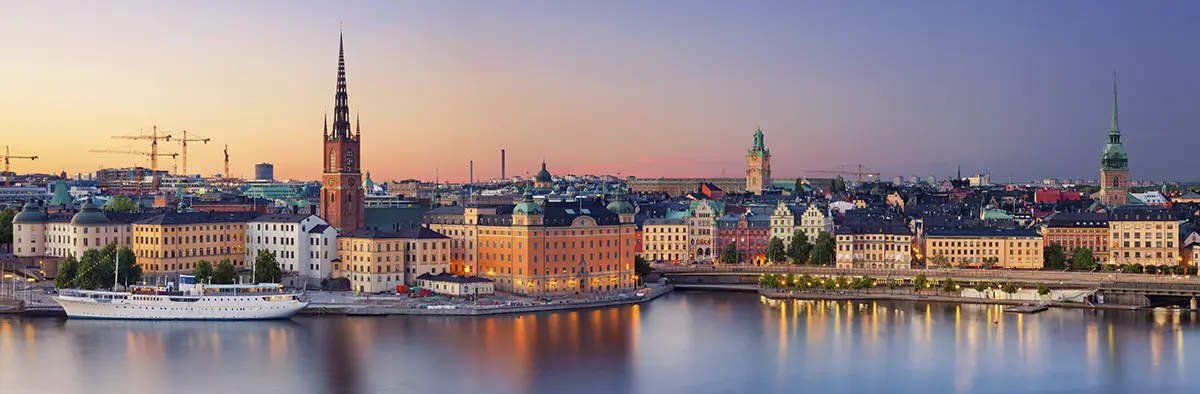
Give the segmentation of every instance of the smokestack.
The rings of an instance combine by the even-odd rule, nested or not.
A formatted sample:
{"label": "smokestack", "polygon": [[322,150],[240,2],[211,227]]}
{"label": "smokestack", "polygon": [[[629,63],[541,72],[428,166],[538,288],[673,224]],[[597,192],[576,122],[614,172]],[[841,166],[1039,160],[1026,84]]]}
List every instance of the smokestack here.
{"label": "smokestack", "polygon": [[506,179],[505,165],[506,163],[505,154],[505,150],[501,148],[501,180]]}
{"label": "smokestack", "polygon": [[473,184],[473,160],[469,160],[469,184]]}

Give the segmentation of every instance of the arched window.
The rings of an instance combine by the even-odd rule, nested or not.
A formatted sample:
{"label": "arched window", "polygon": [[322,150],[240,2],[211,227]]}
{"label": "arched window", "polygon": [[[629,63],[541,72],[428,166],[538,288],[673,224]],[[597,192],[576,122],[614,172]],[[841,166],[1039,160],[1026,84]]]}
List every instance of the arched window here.
{"label": "arched window", "polygon": [[329,163],[328,168],[332,171],[336,169],[337,168],[336,163],[336,151],[332,149],[331,149],[329,153]]}

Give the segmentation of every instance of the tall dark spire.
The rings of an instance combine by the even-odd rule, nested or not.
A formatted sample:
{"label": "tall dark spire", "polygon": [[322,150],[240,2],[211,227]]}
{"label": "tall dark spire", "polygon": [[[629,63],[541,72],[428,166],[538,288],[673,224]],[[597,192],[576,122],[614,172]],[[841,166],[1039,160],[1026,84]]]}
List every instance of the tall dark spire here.
{"label": "tall dark spire", "polygon": [[1117,74],[1114,70],[1113,77],[1113,86],[1112,109],[1112,116],[1110,128],[1110,143],[1120,143],[1119,136],[1120,138],[1120,130],[1118,120],[1117,88],[1116,79]]}
{"label": "tall dark spire", "polygon": [[339,32],[338,66],[336,87],[333,129],[332,139],[352,139],[349,117],[349,111],[346,78],[344,54],[344,41],[341,33]]}

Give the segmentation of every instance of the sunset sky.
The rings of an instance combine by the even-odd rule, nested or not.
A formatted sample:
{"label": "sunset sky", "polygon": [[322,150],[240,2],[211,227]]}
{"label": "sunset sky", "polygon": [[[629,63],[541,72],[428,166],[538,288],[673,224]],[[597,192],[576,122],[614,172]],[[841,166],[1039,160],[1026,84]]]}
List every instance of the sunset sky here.
{"label": "sunset sky", "polygon": [[469,160],[474,160],[476,179],[499,176],[499,149],[507,149],[509,175],[533,174],[544,156],[552,172],[676,177],[741,176],[756,125],[764,130],[776,177],[801,176],[808,170],[860,163],[885,175],[950,176],[960,161],[964,172],[991,171],[994,180],[1095,177],[1109,125],[1112,71],[1118,70],[1122,127],[1133,179],[1200,180],[1193,163],[1200,130],[1200,1],[1146,1],[714,1],[698,0],[616,1],[5,1],[0,16],[0,131],[14,154],[39,154],[37,162],[13,161],[17,172],[91,172],[99,168],[148,164],[146,157],[91,153],[87,150],[146,146],[108,137],[157,126],[166,130],[187,130],[212,139],[210,145],[190,145],[190,173],[221,173],[222,145],[229,145],[233,175],[252,176],[255,162],[274,162],[277,178],[317,179],[320,171],[322,117],[333,109],[339,22],[343,22],[351,113],[361,113],[364,167],[376,181],[411,178],[466,181]]}

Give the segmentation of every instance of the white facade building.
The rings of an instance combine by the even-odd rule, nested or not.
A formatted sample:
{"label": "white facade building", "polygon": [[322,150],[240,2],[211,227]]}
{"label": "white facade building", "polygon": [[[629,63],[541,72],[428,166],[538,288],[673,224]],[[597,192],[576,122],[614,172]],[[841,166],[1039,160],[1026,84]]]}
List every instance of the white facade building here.
{"label": "white facade building", "polygon": [[268,250],[274,254],[283,272],[296,274],[310,286],[319,285],[323,279],[330,278],[332,273],[330,261],[337,258],[336,244],[337,230],[329,225],[325,220],[315,215],[307,214],[264,214],[246,224],[246,262],[251,265],[260,250]]}

